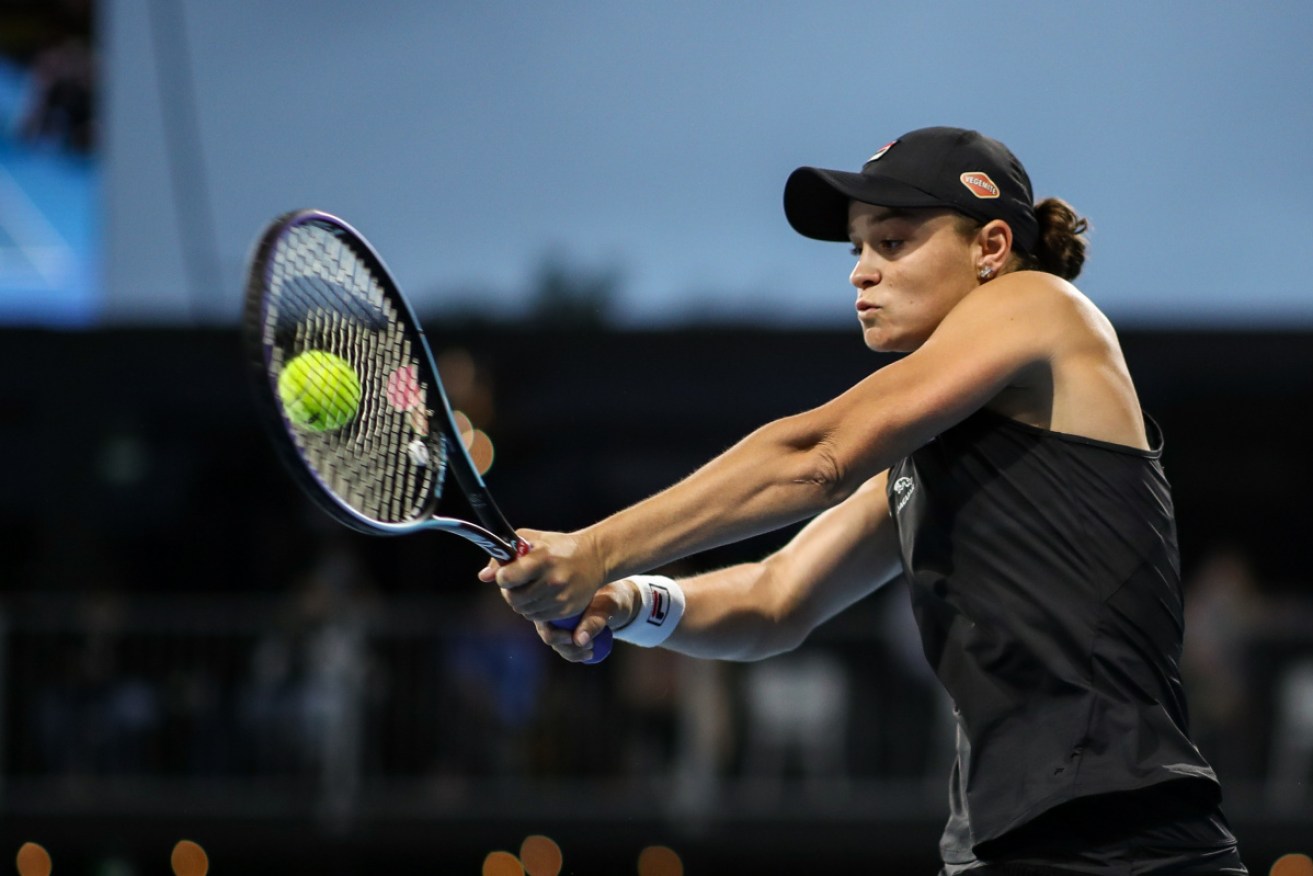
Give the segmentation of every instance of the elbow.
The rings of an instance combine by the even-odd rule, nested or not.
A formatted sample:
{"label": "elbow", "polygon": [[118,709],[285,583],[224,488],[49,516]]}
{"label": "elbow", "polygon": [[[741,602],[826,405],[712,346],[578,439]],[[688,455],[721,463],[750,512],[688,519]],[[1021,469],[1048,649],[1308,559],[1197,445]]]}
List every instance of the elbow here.
{"label": "elbow", "polygon": [[750,647],[739,658],[746,661],[763,660],[793,651],[805,642],[814,627],[809,619],[805,603],[788,583],[790,577],[786,569],[780,567],[778,553],[762,562],[763,576],[760,582],[759,610],[763,621],[759,627],[760,633]]}
{"label": "elbow", "polygon": [[757,661],[779,656],[796,650],[805,642],[811,632],[810,628],[794,624],[780,623],[773,628],[769,637],[763,639],[744,659],[748,661]]}
{"label": "elbow", "polygon": [[789,465],[785,478],[791,487],[804,489],[808,494],[808,511],[817,512],[839,503],[856,491],[867,478],[862,475],[862,451],[854,445],[854,437],[841,431],[831,417],[822,417],[816,412],[809,412],[780,420],[765,428],[773,430],[773,441],[787,454]]}
{"label": "elbow", "polygon": [[766,631],[748,646],[726,658],[738,662],[756,662],[786,654],[798,648],[806,640],[806,634],[784,626],[775,626]]}
{"label": "elbow", "polygon": [[852,466],[845,463],[838,447],[831,437],[827,436],[819,440],[806,452],[804,468],[798,480],[816,493],[818,510],[830,507],[843,501],[853,494],[865,479],[856,475]]}
{"label": "elbow", "polygon": [[807,639],[810,630],[802,630],[795,627],[782,627],[778,628],[777,633],[764,649],[758,652],[756,659],[763,659],[779,656],[793,651],[800,647]]}

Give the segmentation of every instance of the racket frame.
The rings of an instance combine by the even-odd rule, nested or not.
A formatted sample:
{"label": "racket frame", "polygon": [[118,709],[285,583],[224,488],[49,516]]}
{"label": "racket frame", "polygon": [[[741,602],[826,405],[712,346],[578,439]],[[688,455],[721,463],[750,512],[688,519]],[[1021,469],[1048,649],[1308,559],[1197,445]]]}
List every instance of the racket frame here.
{"label": "racket frame", "polygon": [[[503,563],[527,552],[529,545],[519,538],[497,505],[470,457],[458,429],[430,347],[419,320],[378,253],[356,229],[337,216],[320,210],[302,209],[285,213],[271,222],[257,242],[250,259],[245,294],[244,332],[256,388],[256,401],[281,461],[304,491],[330,516],[357,531],[372,535],[395,536],[430,529],[453,533],[475,544]],[[445,452],[447,471],[454,477],[480,524],[435,513],[442,476],[438,477],[421,515],[409,522],[379,521],[361,513],[337,495],[302,454],[293,437],[291,425],[278,402],[277,376],[274,372],[271,346],[265,342],[265,328],[277,248],[297,229],[308,224],[327,226],[362,260],[382,287],[384,296],[399,313],[402,330],[430,388],[422,402],[428,409],[430,430],[435,424]]]}

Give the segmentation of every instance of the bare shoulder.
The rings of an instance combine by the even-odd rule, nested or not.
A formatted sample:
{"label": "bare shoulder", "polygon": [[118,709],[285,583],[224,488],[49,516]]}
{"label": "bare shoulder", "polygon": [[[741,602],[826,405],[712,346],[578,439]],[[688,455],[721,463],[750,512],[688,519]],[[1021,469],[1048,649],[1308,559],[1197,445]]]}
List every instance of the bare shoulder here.
{"label": "bare shoulder", "polygon": [[1136,447],[1147,447],[1138,397],[1113,325],[1097,306],[1072,283],[1042,272],[1017,272],[987,283],[962,302],[973,325],[1013,326],[1011,331],[999,329],[1011,337],[1011,346],[1025,351],[1029,366],[1019,368],[987,406],[999,412],[1035,426]]}
{"label": "bare shoulder", "polygon": [[1083,321],[1107,322],[1106,318],[1086,295],[1072,283],[1052,274],[1039,271],[1019,271],[1001,276],[983,285],[964,300],[963,304],[994,310],[1019,310],[1035,316],[1041,315],[1057,319],[1072,319]]}
{"label": "bare shoulder", "polygon": [[984,284],[965,298],[944,322],[947,327],[977,330],[982,326],[990,326],[993,333],[1013,331],[1015,339],[1048,357],[1063,350],[1106,348],[1117,343],[1112,324],[1093,302],[1074,284],[1052,274],[1035,271],[1022,271],[1004,275]]}

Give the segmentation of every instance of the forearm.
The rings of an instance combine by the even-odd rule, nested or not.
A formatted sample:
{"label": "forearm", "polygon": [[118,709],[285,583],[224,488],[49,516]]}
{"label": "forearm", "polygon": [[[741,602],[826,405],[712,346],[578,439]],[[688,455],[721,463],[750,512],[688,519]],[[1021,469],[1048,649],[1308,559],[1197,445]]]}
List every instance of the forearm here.
{"label": "forearm", "polygon": [[565,658],[579,662],[592,656],[590,641],[605,625],[615,630],[616,639],[644,647],[661,647],[697,657],[752,661],[788,651],[800,645],[813,630],[895,576],[899,570],[898,540],[886,499],[887,476],[883,473],[871,479],[845,501],[809,522],[789,543],[760,562],[742,564],[673,581],[657,576],[638,575],[614,581],[593,595],[587,612],[573,634],[539,621],[538,633]]}
{"label": "forearm", "polygon": [[[776,590],[769,561],[737,565],[678,580],[677,585],[683,592],[685,606],[677,628],[659,647],[695,657],[745,661],[761,659],[792,650],[805,638],[806,630],[795,630]],[[631,589],[631,623],[642,623],[637,606],[639,599],[632,581],[626,580],[623,584]]]}
{"label": "forearm", "polygon": [[738,565],[680,581],[686,595],[687,604],[683,620],[665,645],[669,649],[693,656],[735,660],[756,660],[791,650],[800,644],[806,633],[793,630],[776,594],[768,561]]}
{"label": "forearm", "polygon": [[645,571],[688,555],[778,529],[811,516],[842,500],[853,488],[831,462],[823,435],[810,431],[800,417],[781,420],[761,428],[676,485],[580,532],[605,565],[608,580]]}

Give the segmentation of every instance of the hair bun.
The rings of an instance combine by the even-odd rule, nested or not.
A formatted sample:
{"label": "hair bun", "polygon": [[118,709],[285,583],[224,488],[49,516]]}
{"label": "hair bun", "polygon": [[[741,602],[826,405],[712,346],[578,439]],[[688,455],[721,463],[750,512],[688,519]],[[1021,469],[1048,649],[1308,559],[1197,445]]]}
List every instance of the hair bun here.
{"label": "hair bun", "polygon": [[1039,202],[1035,208],[1039,226],[1039,238],[1032,256],[1036,268],[1069,280],[1078,276],[1086,259],[1087,242],[1084,236],[1089,229],[1088,220],[1081,216],[1063,199],[1050,197]]}

